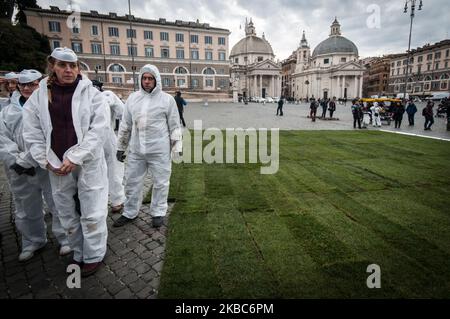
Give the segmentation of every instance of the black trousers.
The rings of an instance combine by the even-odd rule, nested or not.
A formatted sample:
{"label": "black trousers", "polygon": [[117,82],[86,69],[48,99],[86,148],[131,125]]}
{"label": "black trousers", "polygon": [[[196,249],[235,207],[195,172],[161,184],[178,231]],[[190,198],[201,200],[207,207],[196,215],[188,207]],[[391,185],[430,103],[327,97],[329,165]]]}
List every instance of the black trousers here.
{"label": "black trousers", "polygon": [[330,118],[334,117],[333,116],[334,110],[329,110],[330,114]]}
{"label": "black trousers", "polygon": [[401,127],[402,119],[395,119],[395,128],[400,128]]}
{"label": "black trousers", "polygon": [[278,106],[276,115],[284,116],[283,115],[283,109],[282,111],[283,106]]}
{"label": "black trousers", "polygon": [[179,114],[180,120],[183,126],[186,127],[185,121],[183,116],[183,112],[180,112],[179,110]]}
{"label": "black trousers", "polygon": [[433,124],[434,124],[434,120],[432,116],[427,116],[425,117],[425,121],[424,128],[426,129],[430,129]]}
{"label": "black trousers", "polygon": [[356,128],[356,123],[358,123],[358,128],[361,128],[361,119],[358,117],[354,117],[353,127]]}
{"label": "black trousers", "polygon": [[409,125],[413,126],[414,124],[414,114],[408,114],[408,117]]}
{"label": "black trousers", "polygon": [[323,111],[321,117],[324,118],[326,117],[326,113],[327,109],[326,107],[322,109],[324,110]]}

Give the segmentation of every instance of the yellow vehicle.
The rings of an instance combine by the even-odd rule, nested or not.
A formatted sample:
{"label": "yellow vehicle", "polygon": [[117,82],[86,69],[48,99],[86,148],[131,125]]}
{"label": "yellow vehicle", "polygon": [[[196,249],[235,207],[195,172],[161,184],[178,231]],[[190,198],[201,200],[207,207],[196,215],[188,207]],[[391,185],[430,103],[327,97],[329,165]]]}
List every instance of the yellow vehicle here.
{"label": "yellow vehicle", "polygon": [[391,107],[394,103],[401,103],[402,101],[401,99],[393,98],[361,98],[358,102],[371,103],[378,102],[382,108],[380,112],[380,118],[381,122],[385,121],[387,125],[390,125],[390,123],[393,119],[393,111]]}

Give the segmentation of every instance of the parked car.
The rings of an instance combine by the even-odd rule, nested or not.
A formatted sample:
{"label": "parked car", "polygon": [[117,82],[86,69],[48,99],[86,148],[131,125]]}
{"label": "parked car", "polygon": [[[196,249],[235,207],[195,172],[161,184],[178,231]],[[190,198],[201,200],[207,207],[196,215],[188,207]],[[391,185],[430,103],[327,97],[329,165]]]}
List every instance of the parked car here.
{"label": "parked car", "polygon": [[266,102],[269,103],[274,103],[274,99],[271,97],[266,97]]}

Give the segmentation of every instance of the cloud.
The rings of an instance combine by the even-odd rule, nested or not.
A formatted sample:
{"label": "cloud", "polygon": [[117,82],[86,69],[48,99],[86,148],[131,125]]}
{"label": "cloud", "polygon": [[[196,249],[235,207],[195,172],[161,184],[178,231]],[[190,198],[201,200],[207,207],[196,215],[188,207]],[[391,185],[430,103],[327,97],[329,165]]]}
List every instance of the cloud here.
{"label": "cloud", "polygon": [[[186,0],[182,1],[172,0],[131,0],[132,14],[138,17],[152,19],[165,18],[170,21],[180,20],[189,21],[199,20],[212,26],[230,30],[230,50],[244,35],[245,17],[252,18],[259,36],[264,32],[266,38],[271,44],[277,59],[286,59],[297,47],[304,29],[312,51],[315,46],[328,37],[331,25],[336,15],[341,25],[342,35],[353,41],[358,47],[360,56],[365,57],[393,53],[399,53],[407,51],[410,20],[409,12],[403,13],[404,1],[376,0],[230,0]],[[414,20],[411,47],[415,48],[424,44],[437,42],[449,37],[450,25],[447,12],[450,8],[448,0],[424,1],[423,10],[417,11]],[[124,0],[113,0],[106,2],[98,0],[76,0],[82,11],[96,10],[102,13],[115,12],[121,15],[128,14],[128,2]],[[67,0],[38,0],[39,5],[47,9],[51,5],[67,8]],[[367,21],[374,14],[373,10],[368,12],[368,8],[379,8],[379,28],[369,28]]]}

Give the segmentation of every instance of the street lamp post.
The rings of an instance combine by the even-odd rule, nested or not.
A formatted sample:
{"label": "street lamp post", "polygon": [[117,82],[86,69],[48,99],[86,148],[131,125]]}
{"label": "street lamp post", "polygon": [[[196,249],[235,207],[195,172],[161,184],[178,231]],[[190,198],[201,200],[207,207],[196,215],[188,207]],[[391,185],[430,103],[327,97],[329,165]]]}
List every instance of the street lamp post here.
{"label": "street lamp post", "polygon": [[[408,9],[408,3],[411,3],[410,12],[410,25],[409,38],[407,55],[407,59],[405,77],[405,82],[403,95],[403,99],[406,100],[406,95],[408,80],[409,67],[410,57],[410,49],[411,43],[412,27],[413,21],[415,14],[415,9],[417,0],[406,0],[405,2],[404,13],[407,13]],[[422,6],[423,6],[422,0],[419,0],[419,6],[418,10],[422,10]]]}
{"label": "street lamp post", "polygon": [[[131,9],[130,0],[128,0],[129,14],[130,30],[131,48],[132,65],[133,79],[133,91],[136,91],[136,82],[135,75],[136,67],[134,61],[134,52],[133,35],[132,28]],[[137,52],[137,46],[136,48],[136,54]]]}

